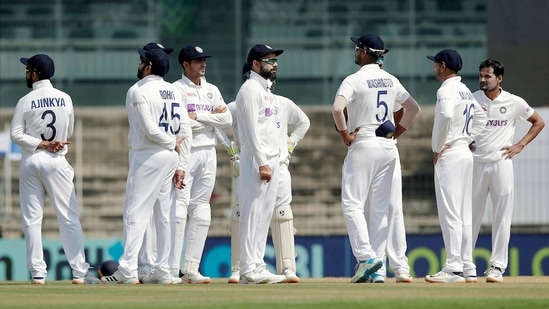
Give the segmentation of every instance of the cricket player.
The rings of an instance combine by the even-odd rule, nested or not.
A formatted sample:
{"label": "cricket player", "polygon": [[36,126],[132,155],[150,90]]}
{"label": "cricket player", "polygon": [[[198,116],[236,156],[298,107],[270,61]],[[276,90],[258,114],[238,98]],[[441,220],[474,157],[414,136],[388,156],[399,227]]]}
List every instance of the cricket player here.
{"label": "cricket player", "polygon": [[270,222],[274,211],[279,182],[279,146],[275,110],[275,99],[271,93],[269,76],[277,70],[278,64],[277,56],[283,53],[283,50],[276,50],[267,45],[255,45],[250,50],[246,61],[251,67],[250,79],[244,82],[237,94],[235,102],[240,142],[240,179],[238,196],[240,209],[240,282],[250,284],[278,283],[286,280],[285,276],[272,274],[266,268],[264,257]]}
{"label": "cricket player", "polygon": [[[154,223],[154,219],[151,217],[150,223],[147,227],[144,237],[142,246],[139,251],[138,258],[138,278],[141,282],[143,278],[149,276],[150,274],[156,258],[156,241]],[[147,51],[155,49],[162,49],[168,56],[174,49],[165,47],[158,43],[152,42],[143,46],[143,49]],[[140,80],[130,87],[126,95],[126,109],[128,110],[132,107],[127,104],[131,103],[130,99],[134,91],[143,84]],[[130,153],[129,158],[132,158],[131,149],[131,145],[127,145],[130,147]],[[131,137],[131,130],[128,135],[128,142]]]}
{"label": "cricket player", "polygon": [[[306,114],[291,100],[279,95],[273,94],[276,99],[277,108],[275,113],[277,117],[277,128],[279,128],[280,156],[280,180],[275,209],[271,223],[271,234],[276,254],[276,263],[277,273],[286,276],[285,283],[298,283],[300,280],[296,273],[295,250],[293,215],[290,205],[292,197],[291,190],[291,177],[288,168],[292,152],[297,144],[305,135],[310,125],[310,121]],[[238,229],[240,213],[238,203],[234,203],[232,213],[231,238],[231,264],[232,273],[227,283],[239,283],[240,274],[239,267],[239,255],[238,251],[239,243]],[[243,77],[244,81],[248,79],[250,74],[250,66],[246,63],[243,68]],[[223,133],[224,142],[234,160],[235,151],[231,149],[230,142]],[[233,121],[233,130],[236,142],[238,139],[238,127],[236,121]],[[273,83],[269,89],[273,90],[276,78],[276,74],[271,74],[270,79]],[[230,112],[235,112],[234,103],[229,103]],[[289,136],[288,125],[294,128]],[[231,164],[234,171],[235,164],[232,160]],[[236,153],[238,161],[238,153]]]}
{"label": "cricket player", "polygon": [[182,171],[186,170],[192,135],[188,118],[177,95],[178,90],[172,85],[164,81],[163,77],[169,69],[169,57],[163,49],[144,50],[139,48],[140,62],[138,68],[138,77],[142,83],[129,97],[128,119],[130,126],[130,150],[131,154],[124,208],[124,252],[119,261],[118,270],[111,276],[101,277],[103,283],[138,284],[138,252],[142,245],[144,233],[154,215],[157,244],[156,251],[157,255],[151,274],[141,279],[143,283],[169,284],[180,283],[181,279],[172,277],[169,262],[171,246],[171,234],[174,188],[183,189],[184,172],[176,174],[176,170]]}
{"label": "cricket player", "polygon": [[[413,122],[420,110],[419,105],[409,94],[396,77],[381,69],[375,61],[389,51],[384,48],[384,41],[375,34],[364,34],[359,37],[350,37],[355,44],[355,63],[361,67],[357,72],[346,77],[337,91],[332,110],[335,125],[348,149],[342,171],[342,207],[352,249],[357,262],[357,271],[351,279],[352,283],[366,283],[370,276],[383,266],[383,262],[372,248],[365,213],[384,213],[389,211],[393,177],[397,156],[397,151],[394,139],[398,138]],[[401,121],[395,128],[393,116],[395,104],[400,104],[406,109]],[[379,238],[387,238],[387,229],[377,231]],[[345,117],[344,109],[347,109],[348,121]]]}
{"label": "cricket player", "polygon": [[[479,65],[479,77],[480,89],[472,94],[488,117],[487,124],[480,134],[474,140],[473,156],[474,160],[473,171],[473,243],[475,247],[489,194],[493,206],[492,229],[492,251],[489,262],[489,267],[485,273],[487,282],[503,282],[503,275],[508,265],[508,249],[510,238],[511,221],[514,205],[514,179],[512,158],[518,154],[540,133],[544,126],[544,120],[525,100],[502,89],[501,84],[503,80],[504,70],[503,64],[495,59],[487,59]],[[517,143],[513,144],[516,124],[517,120],[527,121],[531,123],[529,130]]]}
{"label": "cricket player", "polygon": [[426,57],[434,62],[433,67],[434,77],[442,83],[437,92],[437,97],[432,137],[432,149],[434,153],[434,180],[438,214],[447,256],[443,269],[433,275],[426,275],[425,280],[431,283],[452,283],[477,282],[476,269],[472,255],[473,250],[472,233],[472,184],[473,158],[468,146],[482,130],[486,123],[486,116],[468,88],[457,74],[462,69],[462,59],[457,51],[450,49],[445,49],[433,56]]}
{"label": "cricket player", "polygon": [[47,54],[38,54],[28,58],[21,58],[20,62],[25,65],[25,76],[28,87],[33,89],[18,101],[11,123],[10,135],[12,141],[21,147],[22,153],[19,184],[22,219],[22,227],[25,239],[27,252],[27,267],[31,274],[31,284],[42,285],[46,283],[47,267],[44,257],[41,231],[44,205],[46,194],[50,197],[58,220],[62,245],[68,262],[72,270],[72,284],[99,283],[98,278],[88,271],[91,266],[85,261],[84,238],[79,216],[76,195],[73,181],[74,171],[64,156],[68,153],[69,138],[73,135],[74,123],[74,115],[72,99],[69,95],[53,87],[50,79],[55,73],[54,61]]}
{"label": "cricket player", "polygon": [[199,284],[208,284],[211,279],[200,274],[199,268],[211,220],[210,200],[215,184],[217,166],[216,143],[215,129],[221,130],[231,126],[232,122],[232,117],[218,88],[205,80],[206,68],[206,59],[210,57],[200,46],[188,45],[179,50],[178,60],[184,71],[181,78],[172,84],[178,89],[189,116],[193,135],[188,168],[184,182],[186,188],[176,192],[176,228],[174,232],[175,239],[170,260],[173,276],[179,276],[181,253],[184,245],[184,260],[181,269],[181,273],[184,283]]}

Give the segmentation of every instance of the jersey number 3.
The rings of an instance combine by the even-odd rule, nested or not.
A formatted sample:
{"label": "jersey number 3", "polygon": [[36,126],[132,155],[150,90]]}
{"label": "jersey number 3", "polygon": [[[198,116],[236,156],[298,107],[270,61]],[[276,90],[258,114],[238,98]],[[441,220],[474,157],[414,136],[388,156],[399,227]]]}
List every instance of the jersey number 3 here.
{"label": "jersey number 3", "polygon": [[55,139],[56,135],[56,129],[54,125],[56,121],[56,114],[51,110],[47,110],[42,114],[41,119],[44,120],[47,118],[50,120],[46,125],[47,128],[51,129],[51,136],[48,138],[43,134],[40,135],[42,140],[45,141],[52,141]]}

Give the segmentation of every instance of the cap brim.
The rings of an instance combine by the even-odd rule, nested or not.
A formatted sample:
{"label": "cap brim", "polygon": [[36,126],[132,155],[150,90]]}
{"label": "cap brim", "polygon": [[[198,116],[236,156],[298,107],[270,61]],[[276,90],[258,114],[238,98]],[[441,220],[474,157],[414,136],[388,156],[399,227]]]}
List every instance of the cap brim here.
{"label": "cap brim", "polygon": [[20,58],[20,62],[25,65],[26,65],[27,67],[28,63],[29,58]]}
{"label": "cap brim", "polygon": [[174,50],[174,48],[163,48],[164,52],[167,54],[169,54],[173,52]]}
{"label": "cap brim", "polygon": [[426,58],[432,61],[436,62],[436,60],[434,56],[426,56]]}
{"label": "cap brim", "polygon": [[359,45],[358,41],[358,37],[352,36],[350,38],[353,43],[358,46]]}
{"label": "cap brim", "polygon": [[389,51],[389,49],[385,49],[384,52],[384,54],[387,54]]}
{"label": "cap brim", "polygon": [[213,56],[207,54],[203,54],[201,55],[190,58],[191,60],[194,59],[209,58]]}
{"label": "cap brim", "polygon": [[139,55],[145,58],[147,57],[145,56],[147,51],[144,49],[141,48],[139,49],[138,50]]}

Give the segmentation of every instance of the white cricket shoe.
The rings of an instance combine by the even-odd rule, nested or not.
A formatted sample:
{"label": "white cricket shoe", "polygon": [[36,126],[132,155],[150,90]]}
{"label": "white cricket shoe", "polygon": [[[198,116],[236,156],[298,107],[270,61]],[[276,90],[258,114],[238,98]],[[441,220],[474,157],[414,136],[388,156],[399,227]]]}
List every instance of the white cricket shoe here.
{"label": "white cricket shoe", "polygon": [[361,261],[357,264],[356,271],[355,275],[351,279],[351,283],[365,283],[369,279],[370,275],[374,273],[378,270],[383,266],[383,262],[379,258],[375,257],[365,261]]}
{"label": "white cricket shoe", "polygon": [[439,272],[433,275],[427,275],[424,280],[430,283],[463,283],[465,282],[465,278],[461,276],[451,272],[443,271],[439,271]]}
{"label": "white cricket shoe", "polygon": [[378,273],[372,273],[367,280],[367,283],[385,283],[385,276],[382,275]]}
{"label": "white cricket shoe", "polygon": [[485,271],[486,281],[486,282],[491,283],[499,283],[503,282],[503,274],[501,268],[493,266],[491,266]]}
{"label": "white cricket shoe", "polygon": [[265,269],[260,272],[258,272],[255,270],[242,275],[240,279],[240,284],[269,284],[282,283],[287,278],[283,275],[276,275],[269,272],[269,271]]}
{"label": "white cricket shoe", "polygon": [[478,279],[476,274],[472,274],[468,275],[464,274],[464,278],[466,283],[477,283],[478,281]]}
{"label": "white cricket shoe", "polygon": [[209,284],[211,281],[210,277],[207,277],[202,275],[198,272],[192,271],[190,271],[186,273],[180,278],[182,279],[182,283],[193,284]]}
{"label": "white cricket shoe", "polygon": [[231,276],[229,277],[228,282],[230,284],[238,284],[240,280],[240,273],[239,268],[237,268],[233,267],[232,270]]}
{"label": "white cricket shoe", "polygon": [[90,268],[83,278],[73,278],[72,283],[73,284],[98,284],[101,282],[100,281],[94,273],[92,268]]}
{"label": "white cricket shoe", "polygon": [[45,285],[46,282],[45,277],[34,277],[31,279],[31,283],[35,285]]}
{"label": "white cricket shoe", "polygon": [[140,283],[138,279],[139,278],[127,278],[122,275],[118,269],[113,275],[109,276],[105,276],[101,277],[101,282],[107,284],[138,284]]}
{"label": "white cricket shoe", "polygon": [[396,283],[412,283],[413,281],[413,277],[410,275],[408,270],[406,269],[401,268],[401,269],[396,270],[395,275]]}
{"label": "white cricket shoe", "polygon": [[284,283],[299,283],[300,281],[299,277],[298,277],[294,271],[288,268],[283,271],[283,274],[285,277]]}
{"label": "white cricket shoe", "polygon": [[[146,284],[178,284],[182,282],[183,281],[179,278],[173,278],[170,274],[170,278],[160,278],[157,274],[157,273],[153,271],[147,276],[143,277],[140,281],[141,283]],[[178,279],[176,280],[173,279]]]}
{"label": "white cricket shoe", "polygon": [[150,276],[151,273],[149,269],[141,269],[139,270],[138,271],[138,279],[141,283],[143,279],[144,278]]}

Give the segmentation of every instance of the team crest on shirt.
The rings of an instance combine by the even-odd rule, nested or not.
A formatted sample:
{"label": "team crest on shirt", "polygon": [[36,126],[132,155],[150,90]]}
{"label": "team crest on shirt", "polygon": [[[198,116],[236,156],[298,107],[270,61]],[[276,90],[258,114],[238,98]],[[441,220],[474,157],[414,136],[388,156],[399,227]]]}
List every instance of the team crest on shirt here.
{"label": "team crest on shirt", "polygon": [[499,113],[505,114],[507,110],[506,107],[501,107],[499,111],[501,112]]}

